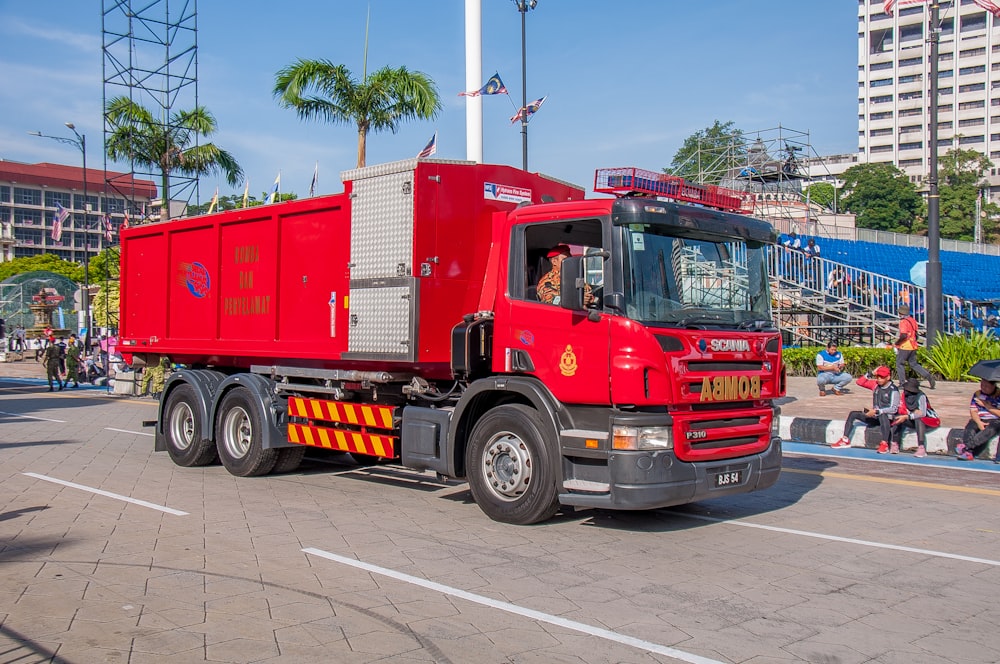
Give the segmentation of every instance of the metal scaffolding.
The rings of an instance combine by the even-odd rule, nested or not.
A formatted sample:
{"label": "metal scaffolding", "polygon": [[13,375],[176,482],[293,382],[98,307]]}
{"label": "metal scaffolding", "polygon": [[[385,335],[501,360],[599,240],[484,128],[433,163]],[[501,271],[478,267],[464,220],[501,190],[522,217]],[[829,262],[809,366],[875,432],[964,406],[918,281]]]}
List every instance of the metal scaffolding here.
{"label": "metal scaffolding", "polygon": [[[106,111],[108,100],[123,95],[160,118],[165,133],[178,129],[174,124],[176,112],[190,110],[198,106],[197,0],[103,0],[102,25],[103,41],[103,106]],[[162,203],[166,193],[170,200],[172,217],[174,209],[200,202],[197,176],[170,173],[167,193],[162,191],[162,174],[150,165],[133,160],[130,166],[131,178],[107,177],[107,185],[134,202],[136,195],[128,189],[136,176],[157,182]],[[104,129],[105,145],[112,128],[105,113]],[[131,214],[155,217],[150,210],[131,210]],[[105,154],[105,172],[109,170]]]}

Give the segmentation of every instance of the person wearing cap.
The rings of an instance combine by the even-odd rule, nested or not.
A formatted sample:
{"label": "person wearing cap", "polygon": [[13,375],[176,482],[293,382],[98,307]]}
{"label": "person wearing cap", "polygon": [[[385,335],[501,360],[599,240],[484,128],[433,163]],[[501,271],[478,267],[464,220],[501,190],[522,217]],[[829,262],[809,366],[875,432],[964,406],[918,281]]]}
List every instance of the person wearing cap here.
{"label": "person wearing cap", "polygon": [[872,372],[873,378],[859,377],[858,384],[873,390],[872,407],[859,411],[852,411],[847,415],[843,436],[829,446],[836,449],[851,447],[851,433],[855,423],[862,420],[867,426],[878,426],[880,430],[880,442],[877,450],[878,454],[898,453],[898,445],[892,442],[892,420],[898,414],[900,406],[900,396],[898,388],[891,380],[891,371],[887,366],[881,365]]}
{"label": "person wearing cap", "polygon": [[918,339],[918,325],[916,321],[910,314],[910,306],[904,303],[899,305],[897,310],[900,317],[899,330],[899,335],[895,343],[897,378],[901,385],[906,379],[906,367],[908,363],[912,370],[926,380],[929,384],[930,389],[934,389],[936,385],[936,380],[930,372],[919,364],[917,359]]}
{"label": "person wearing cap", "polygon": [[[559,269],[566,258],[571,256],[571,249],[565,244],[558,244],[547,252],[546,257],[550,261],[551,269],[542,276],[536,289],[539,302],[560,305],[561,274]],[[584,294],[584,303],[588,305],[592,304],[594,299],[589,284],[586,284]]]}
{"label": "person wearing cap", "polygon": [[932,409],[926,396],[920,389],[919,379],[909,377],[902,386],[903,399],[899,413],[893,420],[893,425],[895,434],[894,449],[898,449],[902,442],[902,437],[906,428],[911,427],[915,429],[918,443],[914,456],[918,458],[926,457],[926,430],[928,426],[938,426],[940,421]]}
{"label": "person wearing cap", "polygon": [[44,349],[42,355],[42,361],[46,367],[49,391],[53,391],[53,378],[58,386],[58,390],[62,390],[64,386],[60,376],[60,363],[62,359],[61,354],[62,347],[56,344],[54,334],[48,338],[48,344]]}
{"label": "person wearing cap", "polygon": [[[963,441],[956,446],[957,457],[961,460],[972,460],[987,448],[991,439],[1000,433],[1000,390],[994,382],[982,379],[978,390],[974,393],[970,402],[970,418],[963,433]],[[1000,445],[993,462],[1000,462]]]}
{"label": "person wearing cap", "polygon": [[846,393],[845,386],[852,381],[852,375],[844,370],[845,364],[843,356],[838,350],[836,342],[832,340],[827,343],[826,349],[819,352],[815,359],[817,371],[817,382],[820,397],[826,396],[826,385],[832,385],[834,395],[841,395]]}

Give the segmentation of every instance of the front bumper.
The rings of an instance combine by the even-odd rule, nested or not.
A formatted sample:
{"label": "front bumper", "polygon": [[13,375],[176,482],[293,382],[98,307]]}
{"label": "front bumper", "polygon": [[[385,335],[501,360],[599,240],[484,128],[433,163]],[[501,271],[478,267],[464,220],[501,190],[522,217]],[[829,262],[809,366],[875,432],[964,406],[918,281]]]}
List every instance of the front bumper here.
{"label": "front bumper", "polygon": [[[665,507],[768,488],[776,482],[781,471],[781,439],[772,438],[768,447],[762,452],[733,459],[695,462],[680,462],[673,450],[615,451],[609,454],[607,466],[608,489],[599,491],[580,491],[570,489],[559,495],[560,503],[565,505],[623,510],[639,510]],[[716,486],[716,476],[722,473],[739,473],[740,482]]]}

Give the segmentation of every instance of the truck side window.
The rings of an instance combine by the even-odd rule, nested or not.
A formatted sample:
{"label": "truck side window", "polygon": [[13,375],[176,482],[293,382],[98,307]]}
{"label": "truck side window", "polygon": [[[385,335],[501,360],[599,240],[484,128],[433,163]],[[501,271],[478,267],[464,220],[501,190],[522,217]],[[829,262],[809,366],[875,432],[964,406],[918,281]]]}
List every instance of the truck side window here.
{"label": "truck side window", "polygon": [[[601,223],[597,220],[580,221],[533,225],[525,230],[524,283],[524,299],[531,301],[540,301],[550,304],[558,304],[559,277],[558,268],[562,256],[583,256],[591,250],[601,249],[603,244]],[[599,256],[585,260],[587,282],[592,290],[598,288],[603,284],[603,261]]]}

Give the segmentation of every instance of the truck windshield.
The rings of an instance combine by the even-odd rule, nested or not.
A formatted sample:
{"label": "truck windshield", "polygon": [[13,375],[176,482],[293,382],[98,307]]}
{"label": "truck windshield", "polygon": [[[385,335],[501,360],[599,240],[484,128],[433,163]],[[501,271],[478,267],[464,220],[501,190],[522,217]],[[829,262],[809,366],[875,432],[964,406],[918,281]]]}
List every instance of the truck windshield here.
{"label": "truck windshield", "polygon": [[753,326],[770,322],[770,300],[765,261],[766,246],[760,242],[728,239],[720,240],[675,236],[676,229],[646,224],[632,224],[623,228],[626,316],[644,323],[672,326],[705,325],[728,326]]}

